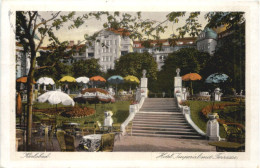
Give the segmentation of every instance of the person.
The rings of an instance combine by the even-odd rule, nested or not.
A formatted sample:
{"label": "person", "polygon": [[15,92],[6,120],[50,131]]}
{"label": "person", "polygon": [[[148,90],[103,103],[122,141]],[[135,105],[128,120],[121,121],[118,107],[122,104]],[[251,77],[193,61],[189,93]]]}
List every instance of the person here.
{"label": "person", "polygon": [[68,93],[68,85],[66,83],[65,87],[65,91],[64,89],[65,93]]}

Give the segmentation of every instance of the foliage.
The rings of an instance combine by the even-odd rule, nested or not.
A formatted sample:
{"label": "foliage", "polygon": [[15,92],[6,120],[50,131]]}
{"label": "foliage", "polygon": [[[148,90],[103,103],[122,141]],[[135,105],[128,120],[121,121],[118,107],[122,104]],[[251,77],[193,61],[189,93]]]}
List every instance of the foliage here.
{"label": "foliage", "polygon": [[231,34],[221,39],[219,39],[219,42],[217,50],[214,56],[210,59],[202,73],[206,76],[216,72],[223,73],[227,74],[230,78],[230,80],[227,84],[222,86],[222,88],[227,90],[228,88],[229,93],[232,93],[232,88],[235,88],[237,90],[245,90],[245,25],[241,24],[239,28]]}
{"label": "foliage", "polygon": [[[120,75],[124,77],[128,75],[132,75],[135,76],[140,79],[143,75],[142,76],[142,71],[145,69],[147,71],[146,76],[148,78],[149,82],[154,81],[156,81],[157,77],[157,64],[153,57],[147,52],[143,53],[130,53],[120,57],[120,59],[116,62],[115,67],[115,71]],[[149,86],[147,87],[150,87],[150,83]]]}
{"label": "foliage", "polygon": [[99,75],[101,73],[100,68],[100,66],[97,59],[91,58],[93,59],[89,59],[75,62],[72,64],[72,70],[74,74],[73,76],[76,78],[76,77],[85,76],[91,77],[94,76]]}
{"label": "foliage", "polygon": [[[37,57],[37,65],[41,67],[46,66],[46,68],[42,68],[36,69],[35,74],[35,78],[38,79],[41,77],[50,77],[55,80],[55,83],[65,75],[72,75],[72,66],[68,65],[57,60],[55,60],[55,56],[54,56],[48,52],[39,52],[41,53],[40,57]],[[56,63],[53,65],[54,61]]]}
{"label": "foliage", "polygon": [[161,91],[170,92],[166,89],[170,89],[173,90],[174,85],[173,80],[176,74],[175,73],[177,68],[181,68],[181,75],[184,75],[188,73],[200,73],[201,69],[203,69],[206,65],[206,64],[210,57],[207,53],[200,52],[194,48],[184,48],[170,54],[169,55],[164,62],[164,66],[163,64],[162,69],[158,74],[158,89]]}

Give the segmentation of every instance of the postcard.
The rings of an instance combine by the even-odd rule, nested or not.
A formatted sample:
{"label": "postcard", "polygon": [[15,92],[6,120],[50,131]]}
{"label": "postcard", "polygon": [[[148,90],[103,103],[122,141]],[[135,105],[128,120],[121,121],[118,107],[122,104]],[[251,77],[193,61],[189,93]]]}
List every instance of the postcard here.
{"label": "postcard", "polygon": [[7,0],[2,2],[1,24],[1,167],[259,167],[259,86],[258,50],[259,40],[259,3],[252,1],[229,1],[225,2],[203,1],[122,1],[114,0],[94,1],[21,1]]}

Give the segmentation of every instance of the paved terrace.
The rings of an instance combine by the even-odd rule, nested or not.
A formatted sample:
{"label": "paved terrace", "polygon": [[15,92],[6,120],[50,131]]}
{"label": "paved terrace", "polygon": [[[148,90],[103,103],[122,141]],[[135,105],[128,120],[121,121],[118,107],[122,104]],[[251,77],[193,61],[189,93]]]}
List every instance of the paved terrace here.
{"label": "paved terrace", "polygon": [[116,141],[114,147],[114,152],[216,152],[216,148],[207,144],[209,141],[206,140],[190,139],[166,138],[156,137],[152,137],[130,136],[124,136],[126,137],[121,137],[121,139]]}

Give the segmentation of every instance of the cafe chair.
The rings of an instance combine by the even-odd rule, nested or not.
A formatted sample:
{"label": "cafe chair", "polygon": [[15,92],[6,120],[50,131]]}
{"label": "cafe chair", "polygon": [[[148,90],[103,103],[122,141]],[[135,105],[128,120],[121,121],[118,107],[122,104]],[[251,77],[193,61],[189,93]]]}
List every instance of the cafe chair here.
{"label": "cafe chair", "polygon": [[94,135],[95,133],[99,133],[102,134],[111,132],[112,127],[106,126],[102,126],[102,125],[98,120],[95,125]]}
{"label": "cafe chair", "polygon": [[113,133],[109,133],[107,134],[103,134],[101,137],[101,143],[99,151],[106,152],[112,152],[113,150],[114,144],[115,134]]}
{"label": "cafe chair", "polygon": [[115,141],[120,140],[121,136],[123,132],[121,130],[121,124],[119,123],[113,123],[112,128],[112,132],[115,133]]}
{"label": "cafe chair", "polygon": [[60,131],[60,130],[56,132],[56,136],[60,147],[61,151],[66,151],[66,147],[65,140],[64,135],[65,137],[65,132],[64,131]]}
{"label": "cafe chair", "polygon": [[49,144],[52,148],[52,150],[54,150],[53,139],[53,137],[55,132],[55,128],[56,127],[52,126],[51,131],[49,137]]}
{"label": "cafe chair", "polygon": [[[18,148],[22,147],[24,148],[24,143],[25,145],[24,141],[25,143],[25,134],[26,132],[24,130],[20,129],[16,129],[16,146],[17,148],[16,148],[18,152]],[[18,142],[22,142],[23,145],[21,147],[20,144],[22,144]]]}
{"label": "cafe chair", "polygon": [[35,139],[36,144],[41,147],[39,148],[41,149],[43,143],[44,145],[45,152],[47,150],[47,146],[48,136],[48,127],[45,127],[44,131],[45,133],[43,139],[42,137],[38,138]]}
{"label": "cafe chair", "polygon": [[95,122],[94,121],[90,121],[90,122],[85,121],[84,124],[83,128],[82,126],[81,128],[82,136],[89,135],[90,134],[94,134],[95,130]]}
{"label": "cafe chair", "polygon": [[64,135],[64,136],[66,148],[65,152],[66,151],[75,151],[75,145],[74,144],[75,140],[74,136],[67,134]]}

